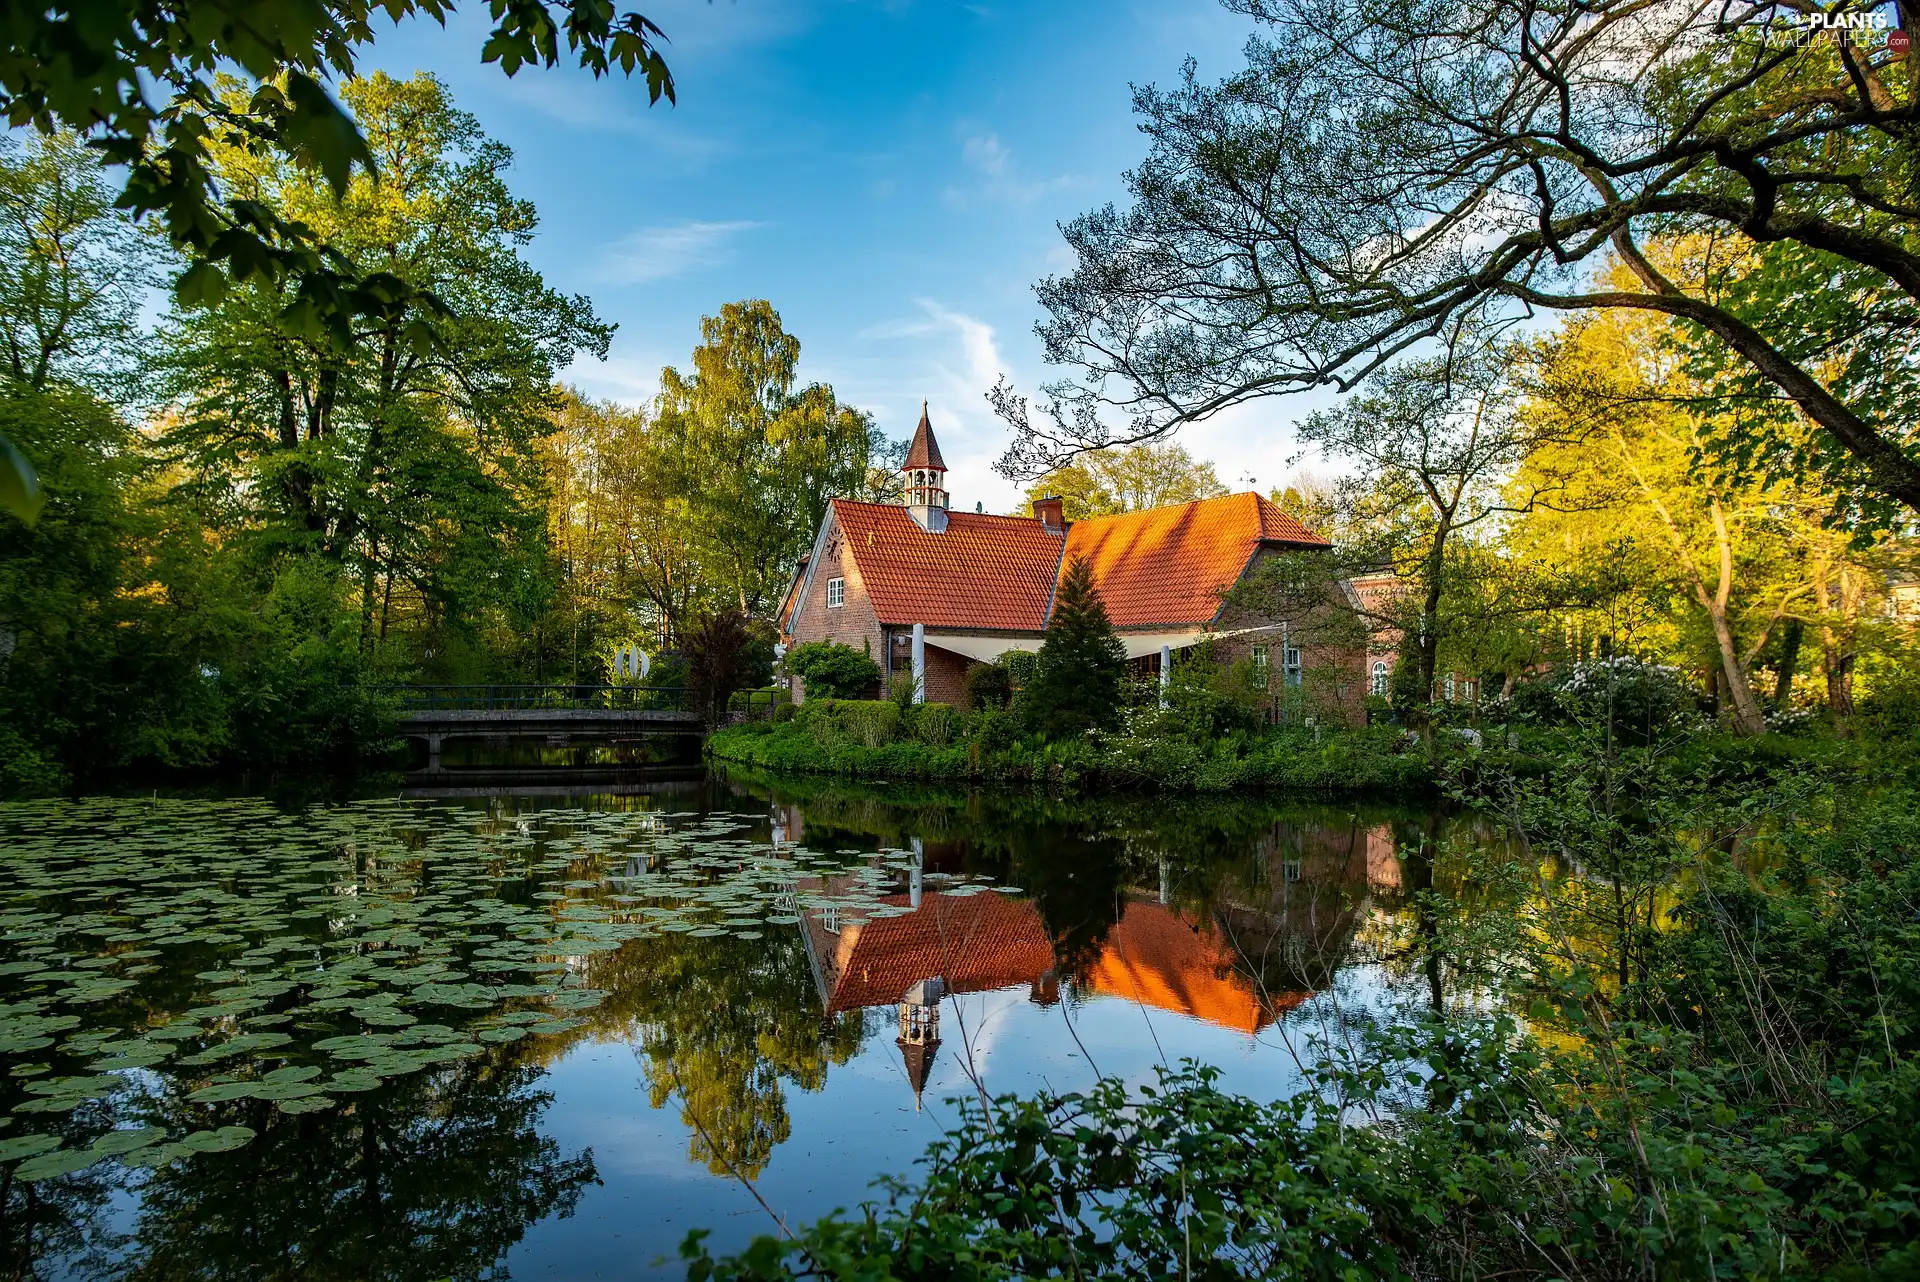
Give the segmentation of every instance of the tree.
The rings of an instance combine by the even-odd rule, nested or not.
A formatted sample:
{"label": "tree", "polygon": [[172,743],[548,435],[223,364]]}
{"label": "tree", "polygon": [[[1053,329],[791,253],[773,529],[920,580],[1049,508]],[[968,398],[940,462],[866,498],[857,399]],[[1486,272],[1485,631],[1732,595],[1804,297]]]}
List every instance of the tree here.
{"label": "tree", "polygon": [[579,353],[604,354],[610,333],[584,298],[554,292],[519,256],[538,222],[534,209],[506,187],[511,151],[489,138],[430,75],[403,82],[378,74],[343,88],[382,167],[382,181],[358,177],[342,196],[272,155],[220,146],[212,156],[225,186],[317,230],[351,263],[433,290],[457,305],[444,345],[419,342],[398,314],[356,323],[340,341],[310,339],[285,323],[286,288],[253,283],[232,291],[215,307],[176,309],[166,323],[159,369],[175,408],[161,442],[188,472],[184,487],[216,525],[248,545],[266,572],[287,558],[317,558],[357,588],[362,644],[379,646],[396,615],[404,615],[419,634],[462,633],[494,610],[519,621],[502,636],[524,636],[550,585],[542,540],[537,447],[560,406],[553,373]]}
{"label": "tree", "polygon": [[[1132,206],[1091,211],[1064,229],[1077,267],[1039,285],[1047,359],[1079,370],[1080,385],[1053,384],[1037,418],[1004,386],[996,403],[1020,433],[1003,466],[1028,474],[1079,448],[1151,438],[1249,399],[1327,383],[1348,389],[1465,316],[1621,309],[1666,315],[1709,337],[1818,427],[1817,450],[1843,457],[1851,477],[1888,504],[1920,512],[1920,380],[1913,358],[1920,255],[1906,141],[1916,107],[1909,58],[1858,40],[1858,32],[1798,25],[1804,6],[1647,6],[1635,0],[1484,0],[1468,6],[1399,4],[1396,0],[1228,0],[1266,29],[1247,43],[1247,68],[1210,86],[1189,65],[1178,87],[1134,94],[1151,153],[1128,177]],[[1647,237],[1688,234],[1765,265],[1768,282],[1750,289],[1676,281],[1640,252]],[[1628,287],[1609,287],[1582,270],[1611,251],[1632,270]],[[1879,376],[1861,378],[1859,361],[1826,359],[1864,335]],[[1116,433],[1100,420],[1107,406],[1129,414],[1131,427]],[[1766,432],[1768,420],[1747,419],[1737,433]],[[1833,12],[1866,16],[1869,6],[1847,2]]]}
{"label": "tree", "polygon": [[1661,354],[1659,319],[1619,312],[1572,326],[1545,348],[1538,396],[1529,413],[1559,420],[1559,435],[1579,443],[1542,445],[1519,475],[1518,484],[1536,487],[1548,475],[1575,511],[1541,510],[1515,525],[1512,546],[1524,557],[1545,562],[1596,559],[1634,564],[1638,590],[1650,596],[1671,582],[1691,618],[1703,623],[1714,687],[1725,695],[1736,731],[1753,735],[1765,731],[1764,711],[1753,688],[1751,668],[1775,625],[1807,607],[1809,591],[1804,564],[1780,492],[1717,475],[1696,465],[1704,433],[1699,420],[1680,406],[1686,374]]}
{"label": "tree", "polygon": [[1385,367],[1370,378],[1364,390],[1337,408],[1309,416],[1296,430],[1302,443],[1358,462],[1363,470],[1345,484],[1344,502],[1357,524],[1372,530],[1371,545],[1346,550],[1359,564],[1389,562],[1413,585],[1412,608],[1404,619],[1374,618],[1374,624],[1398,623],[1413,635],[1421,684],[1431,698],[1439,650],[1453,623],[1443,615],[1456,540],[1482,534],[1498,519],[1533,507],[1556,489],[1554,477],[1542,471],[1522,489],[1502,487],[1507,475],[1549,434],[1541,422],[1516,413],[1516,389],[1507,374],[1515,353],[1510,346],[1456,330],[1442,353]]}
{"label": "tree", "polygon": [[71,133],[0,138],[0,339],[5,377],[42,392],[54,377],[76,382],[106,396],[118,392],[133,363],[141,291],[150,283],[151,251],[127,218],[114,208],[115,195],[103,178],[97,158]]}
{"label": "tree", "polygon": [[810,544],[832,497],[857,495],[867,484],[873,424],[865,413],[838,403],[831,387],[816,383],[796,390],[799,341],[783,329],[778,313],[764,299],[728,304],[702,322],[703,343],[694,350],[692,372],[664,369],[655,416],[677,470],[677,488],[687,497],[690,531],[706,574],[748,614],[762,613],[775,603],[792,566]]}
{"label": "tree", "polygon": [[1125,699],[1126,656],[1095,585],[1090,562],[1076,556],[1062,575],[1032,681],[1020,693],[1025,713],[1037,728],[1054,735],[1072,735],[1114,724]]}
{"label": "tree", "polygon": [[[97,160],[69,133],[48,137],[0,138],[0,351],[0,377],[32,393],[44,392],[55,379],[70,380],[108,397],[126,391],[124,380],[133,363],[139,293],[147,279],[148,253],[126,218],[113,210],[114,197],[100,176]],[[0,435],[0,508],[32,523],[45,500],[35,467],[6,437]]]}
{"label": "tree", "polygon": [[1175,444],[1152,444],[1090,451],[1036,479],[1027,489],[1028,500],[1051,496],[1062,497],[1064,518],[1074,520],[1174,505],[1226,494],[1210,462],[1194,460],[1185,448]]}
{"label": "tree", "polygon": [[831,641],[817,641],[794,646],[783,660],[786,671],[802,679],[807,698],[856,698],[872,689],[881,680],[881,669],[869,654]]}
{"label": "tree", "polygon": [[715,724],[728,709],[728,703],[734,691],[763,682],[768,676],[770,646],[758,633],[755,622],[737,611],[725,610],[708,615],[687,639],[685,648],[689,667],[689,684],[696,708],[703,710],[709,722]]}

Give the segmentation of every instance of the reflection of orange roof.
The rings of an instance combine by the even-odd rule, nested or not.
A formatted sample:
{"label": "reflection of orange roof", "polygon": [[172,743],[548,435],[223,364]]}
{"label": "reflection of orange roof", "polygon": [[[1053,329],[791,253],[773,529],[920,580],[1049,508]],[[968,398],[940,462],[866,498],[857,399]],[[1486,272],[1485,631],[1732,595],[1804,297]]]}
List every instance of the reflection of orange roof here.
{"label": "reflection of orange roof", "polygon": [[962,512],[950,512],[944,532],[933,533],[920,527],[902,506],[834,500],[833,513],[881,623],[921,623],[935,627],[1036,631],[1043,629],[1061,555],[1062,538],[1045,533],[1037,520]]}
{"label": "reflection of orange roof", "polygon": [[[1031,901],[987,893],[964,898],[928,892],[918,910],[896,917],[876,918],[829,933],[818,910],[809,910],[803,918],[824,991],[827,1013],[898,1003],[911,986],[925,978],[944,977],[951,992],[983,992],[1039,982],[1055,965],[1048,935]],[[1252,1034],[1307,997],[1307,993],[1275,994],[1263,1005],[1250,980],[1237,968],[1233,949],[1210,927],[1200,929],[1164,905],[1148,901],[1129,902],[1087,977],[1092,990]],[[907,897],[893,894],[882,902],[904,907]]]}
{"label": "reflection of orange roof", "polygon": [[1276,543],[1317,547],[1329,545],[1269,501],[1250,492],[1144,511],[1075,521],[1069,526],[1066,559],[1086,558],[1114,626],[1123,628],[1165,624],[1202,624],[1212,621],[1221,606],[1221,593],[1238,579],[1260,545]]}
{"label": "reflection of orange roof", "polygon": [[[1129,902],[1120,921],[1112,929],[1088,979],[1094,990],[1252,1034],[1272,1021],[1274,1006],[1263,1007],[1249,980],[1235,968],[1236,954],[1211,928],[1203,933],[1167,907],[1147,901]],[[1290,1008],[1304,1000],[1307,993],[1278,995],[1277,1007]]]}
{"label": "reflection of orange roof", "polygon": [[[902,916],[872,918],[863,924],[845,926],[836,936],[818,928],[819,914],[811,911],[806,915],[825,974],[828,1013],[899,1002],[909,987],[923,979],[943,977],[952,992],[990,991],[1039,980],[1053,965],[1052,949],[1032,904],[988,891],[965,898],[928,892],[920,908]],[[905,907],[908,897],[894,894],[881,902]]]}

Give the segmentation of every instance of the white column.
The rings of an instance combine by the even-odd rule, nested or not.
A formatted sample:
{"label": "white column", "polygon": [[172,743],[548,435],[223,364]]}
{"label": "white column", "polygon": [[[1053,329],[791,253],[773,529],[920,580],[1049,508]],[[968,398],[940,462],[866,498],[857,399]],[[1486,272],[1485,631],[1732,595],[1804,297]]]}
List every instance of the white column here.
{"label": "white column", "polygon": [[921,906],[923,895],[923,880],[924,848],[921,838],[911,838],[910,844],[913,856],[913,860],[909,873],[909,898],[910,906],[916,909]]}
{"label": "white column", "polygon": [[1160,650],[1160,669],[1159,674],[1160,696],[1160,707],[1165,708],[1169,705],[1170,691],[1171,646],[1164,643]]}
{"label": "white column", "polygon": [[911,644],[912,673],[915,686],[914,703],[923,703],[925,699],[925,624],[916,623],[912,625]]}

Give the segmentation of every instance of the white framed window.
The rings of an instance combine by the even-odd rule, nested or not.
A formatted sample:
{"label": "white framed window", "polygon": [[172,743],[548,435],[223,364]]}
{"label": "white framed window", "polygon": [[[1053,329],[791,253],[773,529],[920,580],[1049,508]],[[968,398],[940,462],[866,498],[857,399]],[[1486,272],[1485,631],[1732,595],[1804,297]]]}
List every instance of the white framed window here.
{"label": "white framed window", "polygon": [[1251,661],[1255,686],[1263,690],[1268,688],[1270,675],[1270,652],[1267,646],[1254,646],[1251,650]]}
{"label": "white framed window", "polygon": [[1388,665],[1383,659],[1373,662],[1371,669],[1371,693],[1377,696],[1386,696],[1389,692],[1390,673]]}
{"label": "white framed window", "polygon": [[1302,657],[1299,648],[1292,646],[1286,646],[1283,653],[1286,684],[1297,686],[1302,683]]}
{"label": "white framed window", "polygon": [[844,604],[844,579],[840,577],[834,577],[827,580],[826,591],[826,600],[827,608],[841,608]]}
{"label": "white framed window", "polygon": [[1446,676],[1444,683],[1444,698],[1446,702],[1454,702],[1456,697],[1456,683],[1454,675],[1450,673]]}

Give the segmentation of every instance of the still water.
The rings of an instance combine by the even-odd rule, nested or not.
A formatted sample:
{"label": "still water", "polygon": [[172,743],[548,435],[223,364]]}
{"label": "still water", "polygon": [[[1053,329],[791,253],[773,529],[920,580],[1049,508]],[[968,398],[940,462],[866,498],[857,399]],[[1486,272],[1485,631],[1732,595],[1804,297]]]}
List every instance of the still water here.
{"label": "still water", "polygon": [[858,787],[734,776],[632,787],[617,794],[402,797],[297,809],[244,800],[99,799],[0,806],[0,1266],[31,1277],[616,1278],[677,1275],[671,1256],[689,1229],[708,1227],[723,1250],[775,1227],[747,1185],[790,1222],[859,1205],[876,1175],[906,1173],[967,1097],[1150,1076],[1187,1057],[1220,1067],[1225,1087],[1270,1098],[1292,1091],[1314,1039],[1427,1001],[1410,906],[1453,824],[1434,814],[1361,806],[1161,798],[1053,800],[1031,794]]}

